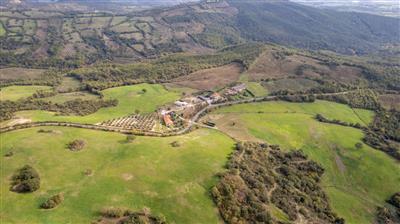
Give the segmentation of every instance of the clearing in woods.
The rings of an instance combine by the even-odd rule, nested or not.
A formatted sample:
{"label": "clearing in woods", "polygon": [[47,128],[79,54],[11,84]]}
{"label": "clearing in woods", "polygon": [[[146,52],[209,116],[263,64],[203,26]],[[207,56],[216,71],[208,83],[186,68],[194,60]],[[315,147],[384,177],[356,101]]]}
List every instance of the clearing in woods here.
{"label": "clearing in woods", "polygon": [[125,86],[107,89],[102,91],[105,100],[110,99],[117,99],[119,104],[115,107],[103,108],[92,114],[85,116],[58,116],[52,112],[36,110],[30,111],[22,111],[15,113],[17,117],[21,117],[32,120],[33,122],[38,121],[60,121],[92,124],[97,123],[115,118],[126,116],[137,112],[142,113],[150,113],[155,111],[158,107],[168,103],[173,102],[181,97],[182,92],[178,89],[171,88],[168,90],[161,85],[157,84],[139,84],[137,85]]}
{"label": "clearing in woods", "polygon": [[[246,135],[251,135],[254,138],[266,141],[272,144],[279,144],[285,150],[301,149],[313,160],[318,162],[325,168],[325,172],[322,183],[324,188],[328,195],[334,210],[341,217],[345,218],[346,223],[356,224],[361,223],[373,223],[376,206],[383,205],[386,199],[399,190],[400,182],[400,166],[396,161],[384,153],[363,144],[363,149],[356,149],[355,144],[362,141],[364,133],[358,129],[331,124],[321,123],[314,119],[316,113],[323,114],[326,118],[364,124],[351,108],[345,105],[322,101],[318,101],[314,103],[303,103],[269,102],[237,105],[222,108],[212,113],[211,116],[216,116],[214,121],[219,129],[221,123],[223,131],[232,136],[229,126],[224,123],[234,122],[244,128],[245,135],[238,136],[246,140]],[[359,116],[368,123],[372,120],[373,112],[365,110],[355,110]],[[232,125],[233,135],[238,135],[234,125]],[[230,120],[226,122],[225,117]]]}
{"label": "clearing in woods", "polygon": [[14,101],[15,101],[26,98],[31,96],[39,90],[50,91],[52,90],[52,87],[46,86],[9,86],[7,87],[1,88],[0,93],[0,99],[3,101],[7,100]]}
{"label": "clearing in woods", "polygon": [[0,80],[16,80],[33,79],[37,79],[41,77],[41,75],[46,71],[43,69],[33,69],[21,68],[13,67],[11,68],[4,68],[0,69]]}
{"label": "clearing in woods", "polygon": [[186,76],[180,77],[174,80],[173,83],[178,84],[178,85],[200,90],[211,90],[223,87],[238,80],[243,69],[241,65],[237,63],[232,63],[232,64],[210,69],[206,69],[198,71]]}
{"label": "clearing in woods", "polygon": [[[234,141],[222,133],[207,129],[200,129],[186,135],[165,138],[149,137],[138,137],[131,143],[127,143],[125,135],[90,130],[60,127],[48,127],[49,133],[39,133],[40,128],[34,128],[5,133],[0,135],[2,140],[0,161],[2,165],[0,176],[1,193],[0,217],[4,223],[90,223],[98,218],[98,213],[102,208],[111,206],[128,208],[134,210],[140,210],[146,207],[155,215],[164,215],[169,223],[193,223],[194,216],[197,223],[220,223],[218,212],[209,194],[209,190],[216,182],[215,174],[223,171],[229,155],[234,147]],[[9,191],[10,182],[9,178],[17,169],[26,164],[33,166],[40,173],[41,185],[39,190],[33,193],[25,194],[19,194]],[[47,211],[39,208],[40,204],[50,196],[62,192],[65,199],[57,208]],[[76,139],[83,139],[87,142],[85,148],[78,152],[72,152],[65,145]],[[180,147],[172,147],[171,142],[179,142]],[[15,154],[11,157],[2,156],[11,151]]]}

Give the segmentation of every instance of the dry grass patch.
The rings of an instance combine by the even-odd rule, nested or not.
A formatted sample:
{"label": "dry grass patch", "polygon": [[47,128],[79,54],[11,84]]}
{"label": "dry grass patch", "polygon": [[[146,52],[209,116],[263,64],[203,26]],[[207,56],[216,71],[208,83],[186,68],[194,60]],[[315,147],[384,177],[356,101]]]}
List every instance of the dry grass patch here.
{"label": "dry grass patch", "polygon": [[238,80],[243,69],[241,65],[237,63],[232,63],[232,64],[210,69],[206,69],[195,72],[187,76],[180,77],[174,80],[173,82],[178,85],[201,90],[209,90],[225,86]]}
{"label": "dry grass patch", "polygon": [[400,95],[396,94],[386,94],[384,95],[380,95],[379,97],[379,101],[385,108],[389,109],[394,108],[398,110],[400,110]]}
{"label": "dry grass patch", "polygon": [[264,79],[275,79],[292,77],[294,76],[312,78],[326,78],[341,82],[355,82],[361,78],[361,69],[354,67],[342,65],[332,66],[325,65],[323,62],[313,58],[297,54],[287,54],[274,50],[268,50],[260,56],[250,68],[248,72],[250,80],[257,81]]}
{"label": "dry grass patch", "polygon": [[40,78],[40,76],[46,71],[43,69],[32,69],[13,67],[15,68],[6,68],[0,69],[0,80],[14,80],[31,79],[35,79]]}

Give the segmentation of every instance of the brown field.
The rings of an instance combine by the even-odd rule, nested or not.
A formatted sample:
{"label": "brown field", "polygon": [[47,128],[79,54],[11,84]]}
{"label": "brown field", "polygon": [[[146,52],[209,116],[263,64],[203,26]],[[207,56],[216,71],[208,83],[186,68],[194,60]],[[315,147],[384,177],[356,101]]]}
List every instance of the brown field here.
{"label": "brown field", "polygon": [[[354,67],[342,65],[330,67],[321,63],[321,61],[305,56],[297,54],[287,55],[277,58],[275,50],[266,50],[253,64],[248,71],[249,77],[251,81],[258,81],[262,79],[275,78],[284,78],[296,76],[304,78],[306,77],[311,78],[319,78],[330,79],[341,82],[355,82],[361,78],[361,69]],[[303,70],[302,74],[298,74],[299,67],[307,65],[308,67]]]}
{"label": "brown field", "polygon": [[190,87],[190,88],[202,90],[211,90],[216,88],[225,86],[238,80],[242,71],[243,71],[243,67],[235,62],[231,64],[211,69],[206,69],[195,72],[187,76],[177,78],[172,82],[180,86]]}
{"label": "brown field", "polygon": [[383,95],[380,95],[379,98],[379,102],[387,109],[396,108],[394,109],[400,110],[400,95],[394,94],[387,94]]}
{"label": "brown field", "polygon": [[12,80],[31,79],[36,79],[40,77],[43,73],[46,70],[40,69],[36,69],[18,68],[2,68],[4,69],[0,69],[0,80]]}

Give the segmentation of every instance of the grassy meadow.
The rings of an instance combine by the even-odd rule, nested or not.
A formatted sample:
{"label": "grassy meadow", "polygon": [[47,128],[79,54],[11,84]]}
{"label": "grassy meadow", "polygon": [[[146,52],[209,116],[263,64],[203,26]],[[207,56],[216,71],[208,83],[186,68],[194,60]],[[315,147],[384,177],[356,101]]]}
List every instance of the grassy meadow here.
{"label": "grassy meadow", "polygon": [[6,33],[6,31],[2,23],[0,21],[0,37],[4,36]]}
{"label": "grassy meadow", "polygon": [[[203,129],[197,130],[187,135],[166,138],[144,137],[138,137],[131,143],[126,143],[126,136],[119,134],[80,129],[55,127],[46,129],[53,133],[38,133],[38,128],[27,129],[1,134],[1,192],[0,217],[4,223],[88,223],[98,217],[98,212],[101,208],[111,206],[129,208],[133,210],[140,210],[145,207],[150,208],[152,213],[156,215],[164,215],[170,223],[194,223],[220,223],[219,216],[212,200],[209,195],[209,188],[215,184],[216,180],[214,176],[217,172],[221,172],[234,145],[234,140],[219,132]],[[37,192],[26,194],[18,194],[9,191],[9,177],[19,168],[27,164],[31,165],[40,172],[41,182],[41,187]],[[51,210],[42,210],[37,207],[51,195],[64,192],[65,201],[58,207]],[[67,149],[66,145],[76,139],[84,139],[87,143],[83,151],[73,152]],[[3,157],[10,149],[15,153],[12,157]],[[175,148],[170,145],[177,140],[181,145]],[[84,175],[86,169],[92,169],[92,175]]]}
{"label": "grassy meadow", "polygon": [[59,116],[52,112],[35,110],[31,111],[21,111],[16,113],[16,117],[21,117],[35,121],[62,121],[82,123],[96,123],[114,118],[125,116],[136,112],[147,113],[155,111],[158,107],[167,103],[175,101],[181,97],[181,92],[179,89],[175,90],[174,89],[166,90],[162,85],[154,84],[140,84],[136,85],[126,86],[107,89],[102,91],[104,95],[104,99],[118,99],[119,103],[116,107],[103,108],[92,114],[85,116]]}
{"label": "grassy meadow", "polygon": [[15,101],[29,97],[33,95],[36,91],[41,90],[49,91],[53,88],[52,87],[46,86],[8,86],[10,87],[5,87],[1,89],[0,94],[0,99],[2,100],[6,100]]}
{"label": "grassy meadow", "polygon": [[[373,113],[365,110],[357,110],[356,113],[346,105],[322,101],[318,101],[314,103],[300,103],[270,102],[238,105],[222,108],[214,112],[210,117],[215,119],[218,128],[221,123],[231,124],[234,131],[236,125],[242,127],[243,138],[247,134],[256,139],[266,141],[272,144],[279,144],[284,150],[301,149],[313,160],[317,161],[325,168],[325,172],[322,184],[330,199],[333,209],[350,224],[372,223],[374,218],[376,206],[383,205],[385,200],[392,194],[400,189],[400,167],[398,163],[387,155],[364,144],[361,149],[356,149],[355,144],[362,141],[363,132],[357,129],[330,124],[320,123],[313,118],[316,113],[320,113],[331,119],[337,119],[349,122],[361,122],[360,117],[367,122],[371,121]],[[239,133],[230,132],[229,125],[225,125],[224,131],[232,136]]]}

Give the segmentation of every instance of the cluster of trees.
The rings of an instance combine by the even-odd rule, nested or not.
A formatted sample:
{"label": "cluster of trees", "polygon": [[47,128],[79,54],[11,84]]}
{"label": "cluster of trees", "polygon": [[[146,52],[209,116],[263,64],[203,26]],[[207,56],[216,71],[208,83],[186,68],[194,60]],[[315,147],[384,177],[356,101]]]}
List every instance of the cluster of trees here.
{"label": "cluster of trees", "polygon": [[28,165],[26,165],[20,169],[12,176],[11,181],[11,185],[10,190],[19,193],[26,193],[33,192],[39,189],[40,187],[40,177],[37,171],[32,167]]}
{"label": "cluster of trees", "polygon": [[207,55],[199,55],[191,56],[179,54],[168,56],[147,62],[143,62],[125,65],[118,65],[105,63],[94,67],[83,68],[71,71],[69,75],[77,78],[87,85],[87,89],[94,89],[98,90],[123,85],[134,84],[142,82],[165,82],[178,77],[186,75],[199,70],[220,66],[234,62],[240,63],[246,68],[251,64],[262,51],[262,45],[256,44],[247,44],[223,49],[215,54]]}
{"label": "cluster of trees", "polygon": [[400,223],[400,192],[398,192],[391,196],[391,198],[386,202],[390,205],[386,206],[382,206],[384,207],[379,206],[377,209],[376,220],[378,224],[391,224]]}
{"label": "cluster of trees", "polygon": [[166,224],[167,222],[164,216],[155,216],[151,214],[150,213],[149,209],[143,209],[143,211],[139,212],[132,211],[128,209],[115,207],[107,207],[109,208],[104,208],[100,211],[101,219],[92,223],[102,223],[103,219],[107,219],[107,223],[120,224]]}
{"label": "cluster of trees", "polygon": [[342,94],[334,95],[318,95],[317,97],[318,99],[332,101],[344,104],[348,104],[350,106],[354,108],[360,108],[372,110],[376,111],[377,110],[381,109],[381,106],[378,101],[378,96],[373,90],[367,89],[361,89],[354,91],[350,91],[346,93]]}
{"label": "cluster of trees", "polygon": [[400,160],[400,112],[395,110],[386,111],[382,109],[376,112],[375,118],[373,122],[370,126],[369,130],[366,131],[366,135],[363,139],[365,143],[373,147],[383,151],[395,158],[395,159]]}
{"label": "cluster of trees", "polygon": [[400,142],[400,111],[397,111],[393,109],[388,111],[382,110],[381,110],[377,112],[373,122],[370,127],[376,132],[380,133],[386,138],[395,141]]}
{"label": "cluster of trees", "polygon": [[54,195],[49,198],[40,205],[40,208],[45,209],[51,209],[56,207],[64,201],[64,195],[61,193]]}
{"label": "cluster of trees", "polygon": [[56,112],[62,115],[77,115],[82,116],[86,115],[91,114],[97,111],[101,108],[108,107],[112,107],[118,105],[118,100],[115,99],[111,100],[87,100],[77,99],[65,102],[60,104],[39,100],[25,99],[27,100],[11,101],[0,101],[0,121],[7,120],[12,118],[14,113],[18,111],[27,110],[43,110]]}
{"label": "cluster of trees", "polygon": [[77,139],[73,141],[68,144],[67,147],[72,151],[81,151],[86,145],[86,141],[81,139]]}
{"label": "cluster of trees", "polygon": [[314,95],[282,95],[277,97],[279,98],[277,99],[289,102],[298,102],[302,103],[302,102],[306,103],[310,103],[315,102],[316,98]]}
{"label": "cluster of trees", "polygon": [[319,165],[313,161],[307,160],[307,156],[300,151],[295,151],[287,153],[280,151],[279,146],[268,146],[267,144],[253,143],[239,143],[236,150],[227,165],[228,171],[221,175],[221,180],[212,190],[212,195],[217,205],[222,216],[227,223],[279,223],[279,217],[275,217],[269,212],[268,207],[273,205],[281,209],[288,217],[292,221],[298,220],[300,213],[308,222],[317,223],[344,223],[344,220],[336,216],[333,212],[329,204],[328,198],[321,188],[320,183],[324,169]]}
{"label": "cluster of trees", "polygon": [[364,127],[359,123],[352,123],[341,121],[337,119],[331,119],[333,120],[324,117],[322,114],[317,114],[315,117],[315,119],[319,121],[319,122],[335,124],[343,126],[353,127],[358,129],[369,130],[365,127]]}

